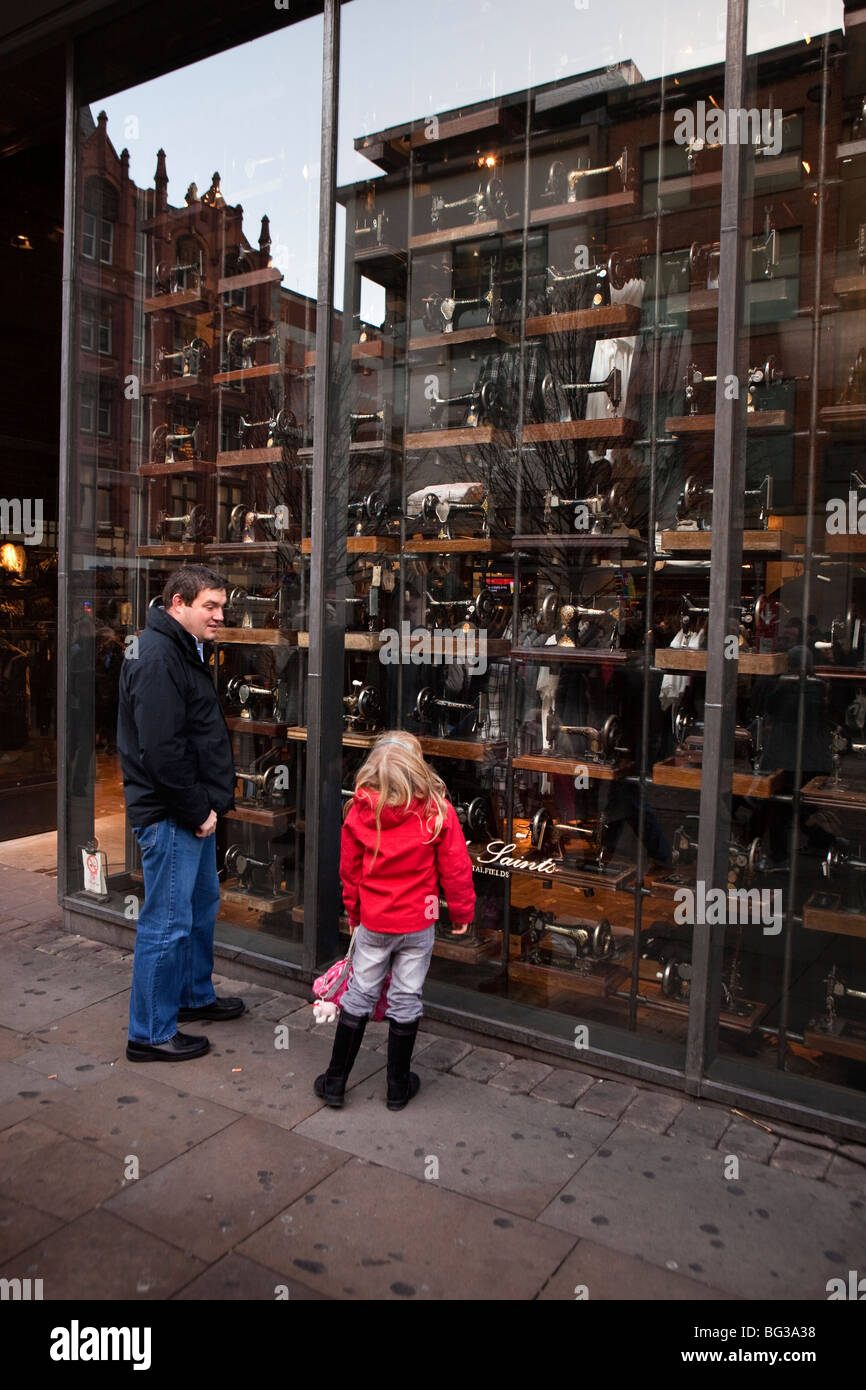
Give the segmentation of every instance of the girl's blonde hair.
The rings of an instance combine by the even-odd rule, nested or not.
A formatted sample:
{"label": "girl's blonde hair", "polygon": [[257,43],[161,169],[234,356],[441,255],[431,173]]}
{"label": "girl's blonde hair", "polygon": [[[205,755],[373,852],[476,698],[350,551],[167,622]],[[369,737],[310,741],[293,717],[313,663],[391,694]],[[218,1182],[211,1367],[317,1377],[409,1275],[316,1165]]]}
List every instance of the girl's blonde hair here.
{"label": "girl's blonde hair", "polygon": [[383,806],[403,807],[407,810],[418,800],[423,800],[422,824],[433,842],[442,830],[446,819],[448,799],[444,782],[425,761],[420,742],[413,734],[400,730],[388,730],[377,738],[367,758],[356,774],[354,784],[356,794],[366,788],[378,793],[375,809],[377,836],[373,856],[375,861],[381,841],[381,815]]}

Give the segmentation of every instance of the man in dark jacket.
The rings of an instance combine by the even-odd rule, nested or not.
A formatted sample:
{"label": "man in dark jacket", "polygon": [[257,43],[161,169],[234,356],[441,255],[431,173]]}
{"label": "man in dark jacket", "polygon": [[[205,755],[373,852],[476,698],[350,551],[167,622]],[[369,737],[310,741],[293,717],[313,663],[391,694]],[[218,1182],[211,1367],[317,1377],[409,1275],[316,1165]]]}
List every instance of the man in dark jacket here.
{"label": "man in dark jacket", "polygon": [[227,585],[217,572],[194,564],[173,573],[163,591],[163,607],[150,609],[146,628],[126,656],[121,675],[117,742],[122,764],[128,818],[141,850],[146,899],[137,922],[127,1056],[132,1061],[179,1061],[206,1053],[209,1039],[178,1032],[178,1021],[229,1019],[245,1011],[242,999],[216,999],[212,982],[214,929],[220,897],[215,843],[216,818],[234,805],[234,766],[230,738],[205,658],[204,642],[213,639],[223,621]]}

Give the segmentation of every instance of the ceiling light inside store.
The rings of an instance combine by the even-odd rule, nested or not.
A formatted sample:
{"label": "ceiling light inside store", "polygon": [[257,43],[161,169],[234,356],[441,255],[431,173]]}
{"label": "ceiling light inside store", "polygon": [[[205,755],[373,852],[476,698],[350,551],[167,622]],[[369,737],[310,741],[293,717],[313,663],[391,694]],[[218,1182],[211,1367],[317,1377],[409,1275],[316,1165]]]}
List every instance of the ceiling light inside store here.
{"label": "ceiling light inside store", "polygon": [[33,249],[28,236],[21,234],[11,237],[11,244],[13,248],[23,250],[29,251]]}
{"label": "ceiling light inside store", "polygon": [[810,174],[811,170],[811,166],[809,162],[805,160],[801,160],[804,171]]}
{"label": "ceiling light inside store", "polygon": [[0,566],[7,571],[20,575],[24,572],[26,561],[25,552],[23,546],[10,543],[5,543],[0,549]]}

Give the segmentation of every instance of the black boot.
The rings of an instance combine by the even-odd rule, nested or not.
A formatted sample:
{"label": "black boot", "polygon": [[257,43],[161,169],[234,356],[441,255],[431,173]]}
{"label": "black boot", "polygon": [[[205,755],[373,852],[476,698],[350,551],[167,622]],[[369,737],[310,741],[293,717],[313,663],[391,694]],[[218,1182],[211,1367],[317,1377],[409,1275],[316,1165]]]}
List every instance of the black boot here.
{"label": "black boot", "polygon": [[343,1107],[346,1082],[357,1055],[368,1020],[367,1016],[354,1016],[342,1010],[338,1019],[330,1064],[326,1072],[317,1077],[314,1083],[314,1092],[332,1108]]}
{"label": "black boot", "polygon": [[403,1109],[417,1093],[420,1087],[420,1079],[414,1072],[410,1072],[409,1067],[420,1021],[417,1019],[410,1023],[401,1023],[390,1020],[387,1068],[387,1108],[394,1111]]}

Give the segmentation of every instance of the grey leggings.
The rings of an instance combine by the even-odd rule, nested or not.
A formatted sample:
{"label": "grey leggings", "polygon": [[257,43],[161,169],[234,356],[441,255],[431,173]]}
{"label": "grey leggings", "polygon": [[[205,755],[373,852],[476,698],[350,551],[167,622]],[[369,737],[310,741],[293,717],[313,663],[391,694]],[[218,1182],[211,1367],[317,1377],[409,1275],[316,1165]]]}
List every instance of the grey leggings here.
{"label": "grey leggings", "polygon": [[422,930],[400,934],[373,932],[360,925],[356,928],[352,978],[340,1002],[341,1007],[354,1016],[371,1016],[381,995],[383,984],[389,969],[393,972],[388,992],[387,1016],[395,1021],[408,1023],[421,1018],[423,1011],[421,994],[432,954],[435,936],[435,925],[431,924]]}

